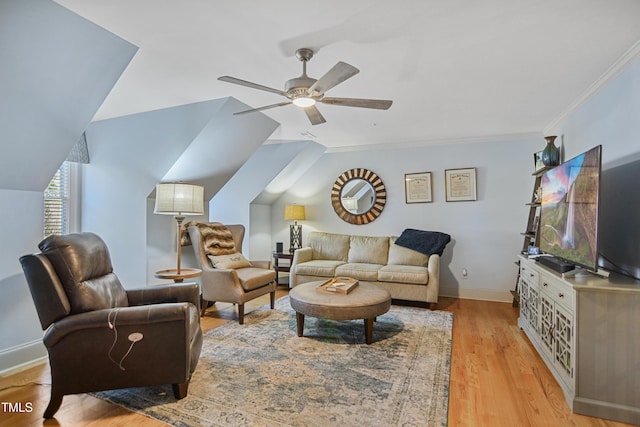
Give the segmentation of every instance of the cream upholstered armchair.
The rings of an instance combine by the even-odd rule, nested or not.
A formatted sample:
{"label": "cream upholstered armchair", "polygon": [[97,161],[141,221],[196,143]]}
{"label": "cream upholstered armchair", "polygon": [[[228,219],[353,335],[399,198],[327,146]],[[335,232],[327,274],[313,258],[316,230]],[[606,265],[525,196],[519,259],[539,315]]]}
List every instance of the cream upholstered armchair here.
{"label": "cream upholstered armchair", "polygon": [[193,247],[196,259],[202,272],[201,280],[203,302],[200,316],[204,315],[209,302],[223,302],[234,303],[238,305],[238,319],[240,324],[244,324],[244,304],[248,301],[268,293],[270,294],[270,307],[274,309],[276,284],[276,272],[270,269],[270,261],[248,261],[242,254],[242,242],[244,237],[245,229],[244,225],[225,225],[214,222],[190,222],[184,225],[188,232],[188,238],[183,238],[183,245],[190,242]]}

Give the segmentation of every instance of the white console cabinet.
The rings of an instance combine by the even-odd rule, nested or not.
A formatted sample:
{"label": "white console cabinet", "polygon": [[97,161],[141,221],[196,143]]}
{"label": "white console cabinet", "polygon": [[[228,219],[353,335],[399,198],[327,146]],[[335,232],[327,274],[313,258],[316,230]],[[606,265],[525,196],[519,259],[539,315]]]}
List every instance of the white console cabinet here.
{"label": "white console cabinet", "polygon": [[612,276],[608,279],[585,272],[566,278],[560,274],[525,257],[519,256],[519,265],[520,314],[518,324],[526,334],[543,359],[563,390],[567,402],[573,412],[640,425],[640,282],[623,276]]}

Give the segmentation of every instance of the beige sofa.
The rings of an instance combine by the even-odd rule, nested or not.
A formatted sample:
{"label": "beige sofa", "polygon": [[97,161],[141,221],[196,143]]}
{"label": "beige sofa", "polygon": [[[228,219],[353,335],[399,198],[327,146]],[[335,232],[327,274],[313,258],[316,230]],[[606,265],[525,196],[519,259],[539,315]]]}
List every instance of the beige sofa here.
{"label": "beige sofa", "polygon": [[440,255],[427,255],[395,244],[397,237],[383,237],[363,236],[317,232],[311,232],[308,236],[308,246],[297,250],[294,255],[290,271],[290,281],[292,288],[301,283],[341,276],[356,278],[362,282],[372,283],[388,290],[393,299],[423,302],[433,309],[438,302],[439,284],[439,271]]}

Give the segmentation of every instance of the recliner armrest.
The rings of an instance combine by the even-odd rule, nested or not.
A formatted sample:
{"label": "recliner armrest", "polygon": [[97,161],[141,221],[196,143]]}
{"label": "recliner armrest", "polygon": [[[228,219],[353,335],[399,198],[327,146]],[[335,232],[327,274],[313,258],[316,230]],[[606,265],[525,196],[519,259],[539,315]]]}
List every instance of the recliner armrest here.
{"label": "recliner armrest", "polygon": [[110,336],[114,327],[121,328],[132,326],[143,328],[152,328],[156,326],[166,328],[168,324],[175,323],[181,325],[179,329],[188,330],[186,325],[190,322],[189,311],[190,303],[183,302],[179,303],[156,304],[144,306],[122,307],[92,311],[68,316],[53,324],[46,332],[43,341],[47,348],[52,347],[65,337],[76,332],[91,330],[92,337],[96,339],[102,334]]}
{"label": "recliner armrest", "polygon": [[192,303],[199,311],[200,307],[200,289],[198,283],[180,283],[178,284],[172,284],[155,286],[148,286],[144,288],[132,289],[126,291],[130,307],[143,305],[166,303],[187,302]]}

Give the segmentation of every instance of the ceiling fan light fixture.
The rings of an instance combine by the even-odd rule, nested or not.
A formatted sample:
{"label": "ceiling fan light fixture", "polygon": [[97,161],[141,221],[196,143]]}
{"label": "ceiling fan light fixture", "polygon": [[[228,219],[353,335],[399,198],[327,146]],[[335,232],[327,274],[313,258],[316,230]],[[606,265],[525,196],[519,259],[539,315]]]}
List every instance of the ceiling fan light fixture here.
{"label": "ceiling fan light fixture", "polygon": [[293,104],[299,107],[304,108],[310,107],[315,105],[316,104],[316,100],[312,98],[308,97],[299,97],[293,100]]}
{"label": "ceiling fan light fixture", "polygon": [[324,97],[326,92],[341,83],[359,73],[358,69],[353,66],[341,61],[337,63],[319,79],[309,77],[306,72],[307,62],[313,57],[314,51],[308,48],[301,48],[296,51],[296,56],[302,63],[302,75],[288,80],[284,83],[284,90],[277,89],[229,76],[220,76],[218,80],[247,87],[277,94],[287,98],[287,101],[233,113],[235,115],[261,111],[293,104],[303,110],[312,125],[317,125],[327,122],[316,106],[317,102],[341,106],[386,110],[391,106],[392,101],[372,99]]}

